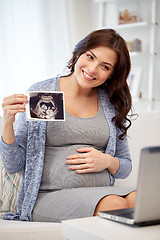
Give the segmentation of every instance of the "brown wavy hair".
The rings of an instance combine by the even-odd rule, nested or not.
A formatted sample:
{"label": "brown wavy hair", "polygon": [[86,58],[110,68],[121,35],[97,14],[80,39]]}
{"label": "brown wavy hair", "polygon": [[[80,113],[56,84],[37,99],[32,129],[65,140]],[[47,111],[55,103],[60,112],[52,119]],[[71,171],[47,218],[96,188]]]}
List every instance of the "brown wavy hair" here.
{"label": "brown wavy hair", "polygon": [[113,117],[112,121],[114,121],[116,126],[120,129],[122,133],[118,138],[122,140],[126,136],[128,128],[131,126],[131,120],[127,117],[132,105],[132,101],[131,96],[127,82],[127,78],[130,72],[131,64],[129,53],[125,41],[115,30],[111,29],[101,29],[92,32],[83,39],[75,46],[72,57],[68,63],[67,68],[71,71],[67,76],[72,75],[74,71],[74,67],[80,55],[91,49],[101,46],[105,46],[113,50],[117,55],[117,61],[115,66],[111,77],[108,80],[107,78],[105,83],[100,86],[105,88],[108,93],[110,101],[115,107],[118,113]]}

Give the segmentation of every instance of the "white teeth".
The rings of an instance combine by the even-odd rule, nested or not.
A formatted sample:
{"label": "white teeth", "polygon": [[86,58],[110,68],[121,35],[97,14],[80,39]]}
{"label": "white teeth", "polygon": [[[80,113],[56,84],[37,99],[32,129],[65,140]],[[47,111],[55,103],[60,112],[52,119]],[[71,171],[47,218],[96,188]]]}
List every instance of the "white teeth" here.
{"label": "white teeth", "polygon": [[88,78],[90,79],[94,79],[94,78],[90,76],[84,71],[84,75]]}

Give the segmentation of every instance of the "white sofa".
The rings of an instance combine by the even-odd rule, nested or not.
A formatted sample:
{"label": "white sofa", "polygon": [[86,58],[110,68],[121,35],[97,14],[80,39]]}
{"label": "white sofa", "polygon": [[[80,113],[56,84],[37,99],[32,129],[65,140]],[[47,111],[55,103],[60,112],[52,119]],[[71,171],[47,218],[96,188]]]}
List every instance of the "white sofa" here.
{"label": "white sofa", "polygon": [[[129,145],[131,153],[133,164],[133,168],[132,172],[129,177],[123,180],[117,180],[115,185],[136,187],[137,181],[137,177],[139,162],[140,151],[142,147],[160,145],[160,111],[149,111],[151,112],[139,113],[139,117],[133,121],[133,124],[128,133],[129,137]],[[61,225],[61,223],[46,223],[26,222],[10,221],[0,220],[0,239],[5,240],[13,239],[20,240],[43,240],[41,239],[49,240],[53,239],[54,240],[63,240],[63,235]]]}

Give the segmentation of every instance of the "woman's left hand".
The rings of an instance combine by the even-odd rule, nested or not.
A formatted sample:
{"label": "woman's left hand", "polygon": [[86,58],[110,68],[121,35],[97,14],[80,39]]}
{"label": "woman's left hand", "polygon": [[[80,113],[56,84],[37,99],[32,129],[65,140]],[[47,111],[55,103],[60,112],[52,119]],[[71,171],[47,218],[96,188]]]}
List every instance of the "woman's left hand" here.
{"label": "woman's left hand", "polygon": [[71,155],[67,157],[67,161],[66,159],[65,163],[72,166],[69,166],[70,171],[71,170],[73,170],[77,173],[83,173],[96,172],[100,172],[107,168],[109,168],[108,167],[110,163],[110,157],[112,157],[108,154],[105,154],[93,148],[89,148],[85,147],[83,148],[77,149],[78,154]]}

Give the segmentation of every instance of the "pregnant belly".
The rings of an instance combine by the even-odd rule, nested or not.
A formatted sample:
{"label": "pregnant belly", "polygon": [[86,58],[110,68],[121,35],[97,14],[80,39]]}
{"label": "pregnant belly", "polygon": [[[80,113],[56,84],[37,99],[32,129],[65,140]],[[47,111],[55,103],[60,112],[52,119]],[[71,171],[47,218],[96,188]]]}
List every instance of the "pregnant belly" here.
{"label": "pregnant belly", "polygon": [[78,148],[85,147],[87,147],[83,145],[75,145],[71,146],[67,147],[47,147],[46,150],[45,156],[43,173],[42,178],[41,185],[40,189],[42,190],[46,189],[50,189],[54,190],[68,188],[94,187],[107,186],[110,184],[110,180],[108,170],[105,170],[101,172],[97,173],[92,173],[78,174],[74,172],[76,171],[70,170],[68,169],[68,165],[65,164],[66,157],[69,155],[76,154]]}

